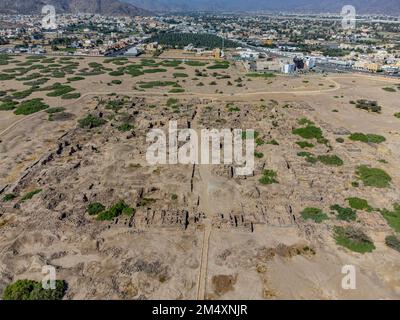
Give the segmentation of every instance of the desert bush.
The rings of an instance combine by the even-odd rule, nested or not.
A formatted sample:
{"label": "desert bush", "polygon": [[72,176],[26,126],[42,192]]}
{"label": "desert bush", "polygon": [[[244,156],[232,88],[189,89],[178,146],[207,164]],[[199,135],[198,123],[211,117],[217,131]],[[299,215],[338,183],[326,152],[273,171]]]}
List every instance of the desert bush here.
{"label": "desert bush", "polygon": [[43,289],[42,283],[37,281],[29,280],[23,279],[25,280],[18,280],[11,284],[6,287],[3,293],[3,300],[61,300],[65,294],[67,287],[67,283],[63,280],[56,280],[55,289]]}
{"label": "desert bush", "polygon": [[324,221],[325,220],[329,219],[328,217],[321,209],[312,207],[306,207],[301,213],[302,218],[306,220],[312,220],[317,223],[320,223]]}
{"label": "desert bush", "polygon": [[43,103],[41,98],[37,98],[35,99],[27,100],[22,102],[19,104],[14,112],[17,115],[27,115],[35,113],[46,109],[49,107],[47,104]]}
{"label": "desert bush", "polygon": [[397,237],[393,235],[392,235],[385,237],[385,244],[389,247],[399,252],[400,252],[400,239]]}
{"label": "desert bush", "polygon": [[375,248],[375,246],[370,238],[364,233],[360,230],[355,229],[352,227],[342,227],[336,226],[334,229],[334,237],[337,244],[355,252],[361,253],[363,254],[368,252],[372,252]]}
{"label": "desert bush", "polygon": [[271,170],[265,170],[263,171],[263,175],[259,180],[259,182],[264,185],[275,184],[273,183],[278,183],[277,179],[276,181],[277,174],[275,171]]}
{"label": "desert bush", "polygon": [[366,143],[376,143],[378,144],[383,142],[386,141],[386,138],[380,135],[372,134],[354,133],[349,136],[350,141],[351,140],[354,141],[358,141]]}
{"label": "desert bush", "polygon": [[105,206],[102,204],[98,202],[90,203],[86,211],[89,215],[96,215],[104,211],[105,210]]}
{"label": "desert bush", "polygon": [[333,166],[341,166],[344,164],[342,159],[335,155],[319,155],[317,159],[321,162],[326,165]]}
{"label": "desert bush", "polygon": [[330,209],[337,212],[337,217],[339,220],[350,221],[355,221],[357,216],[356,211],[355,211],[350,208],[345,208],[335,204],[330,207]]}
{"label": "desert bush", "polygon": [[87,128],[89,129],[93,128],[98,127],[105,124],[106,122],[107,121],[103,119],[93,115],[90,114],[86,116],[86,117],[79,120],[78,121],[79,127],[83,128]]}
{"label": "desert bush", "polygon": [[377,168],[372,168],[368,166],[364,165],[361,165],[357,167],[356,172],[357,178],[363,181],[364,185],[367,186],[375,187],[380,188],[385,188],[390,186],[390,181],[391,183],[392,179],[384,170]]}

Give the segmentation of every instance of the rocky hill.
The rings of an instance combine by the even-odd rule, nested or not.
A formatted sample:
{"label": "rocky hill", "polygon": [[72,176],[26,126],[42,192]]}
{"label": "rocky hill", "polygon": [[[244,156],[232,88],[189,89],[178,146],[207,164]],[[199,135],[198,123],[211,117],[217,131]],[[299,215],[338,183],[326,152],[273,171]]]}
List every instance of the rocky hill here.
{"label": "rocky hill", "polygon": [[57,13],[90,13],[106,15],[125,16],[148,15],[149,11],[137,7],[131,4],[121,2],[117,0],[42,0],[0,0],[0,14],[40,14],[43,6],[47,4],[54,5]]}

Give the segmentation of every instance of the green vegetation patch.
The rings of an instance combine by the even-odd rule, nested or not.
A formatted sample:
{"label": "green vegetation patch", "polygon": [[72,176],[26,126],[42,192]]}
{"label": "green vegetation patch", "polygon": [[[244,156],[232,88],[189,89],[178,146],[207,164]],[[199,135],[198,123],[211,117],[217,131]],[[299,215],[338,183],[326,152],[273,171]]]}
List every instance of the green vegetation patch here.
{"label": "green vegetation patch", "polygon": [[313,155],[314,154],[308,152],[302,151],[303,152],[299,152],[298,151],[297,156],[302,157],[304,157],[305,158],[307,162],[314,164],[319,160]]}
{"label": "green vegetation patch", "polygon": [[2,111],[6,111],[13,110],[18,107],[18,102],[14,101],[7,101],[0,104],[0,110]]}
{"label": "green vegetation patch", "polygon": [[354,133],[349,136],[349,137],[350,140],[354,141],[358,141],[366,143],[374,143],[378,144],[383,142],[386,141],[386,138],[380,135],[372,134]]}
{"label": "green vegetation patch", "polygon": [[73,92],[75,93],[68,93],[61,96],[61,99],[68,100],[73,99],[77,99],[82,95],[78,92]]}
{"label": "green vegetation patch", "polygon": [[319,155],[317,159],[322,163],[326,165],[333,166],[341,166],[344,164],[343,160],[336,155]]}
{"label": "green vegetation patch", "polygon": [[184,78],[188,77],[188,74],[184,73],[173,73],[173,77],[176,78]]}
{"label": "green vegetation patch", "polygon": [[105,206],[102,204],[98,202],[90,203],[86,211],[89,215],[96,215],[104,211],[105,210]]}
{"label": "green vegetation patch", "polygon": [[28,115],[47,109],[49,106],[47,104],[43,103],[41,98],[37,98],[35,99],[27,100],[22,102],[19,104],[14,112],[17,115]]}
{"label": "green vegetation patch", "polygon": [[6,287],[3,293],[2,299],[5,300],[61,300],[64,296],[67,289],[67,283],[63,280],[55,280],[55,289],[43,289],[42,283],[37,281],[29,280],[23,279],[25,280],[18,280],[11,284]]}
{"label": "green vegetation patch", "polygon": [[390,181],[391,183],[392,179],[384,170],[377,168],[372,168],[368,166],[364,165],[361,165],[357,167],[356,172],[357,178],[363,181],[364,185],[367,186],[375,187],[380,188],[385,188],[390,186]]}
{"label": "green vegetation patch", "polygon": [[395,117],[400,119],[400,112],[396,113],[394,115]]}
{"label": "green vegetation patch", "polygon": [[367,200],[361,198],[355,197],[351,197],[346,199],[348,202],[350,207],[354,209],[360,210],[364,210],[369,212],[372,211],[372,207],[369,205]]}
{"label": "green vegetation patch", "polygon": [[350,208],[345,208],[335,204],[330,207],[330,209],[337,212],[337,217],[339,220],[348,221],[355,221],[357,217],[357,212]]}
{"label": "green vegetation patch", "polygon": [[328,217],[321,209],[313,207],[306,207],[301,213],[302,218],[305,220],[312,220],[317,223],[320,223],[324,221],[325,220],[329,219]]}
{"label": "green vegetation patch", "polygon": [[386,209],[380,210],[380,211],[382,215],[385,219],[391,228],[392,227],[395,231],[400,233],[400,204],[398,203],[393,204],[394,210],[392,211]]}
{"label": "green vegetation patch", "polygon": [[117,127],[118,130],[122,132],[126,132],[132,130],[134,128],[131,124],[127,123],[125,123]]}
{"label": "green vegetation patch", "polygon": [[168,81],[151,81],[149,82],[143,82],[139,83],[139,87],[145,89],[153,88],[158,87],[175,86],[178,84],[176,82]]}
{"label": "green vegetation patch", "polygon": [[52,107],[54,108],[50,108],[45,111],[49,114],[52,114],[61,112],[65,111],[65,108],[63,107]]}
{"label": "green vegetation patch", "polygon": [[399,252],[400,252],[400,239],[397,237],[393,235],[392,235],[385,237],[385,244],[389,247]]}
{"label": "green vegetation patch", "polygon": [[334,231],[334,237],[337,244],[342,246],[352,251],[364,254],[364,253],[371,252],[375,249],[375,246],[370,238],[364,233],[360,230],[355,229],[351,227],[343,227],[335,226]]}
{"label": "green vegetation patch", "polygon": [[55,97],[64,95],[75,90],[75,89],[67,85],[64,85],[57,83],[47,89],[54,90],[46,95],[49,97]]}
{"label": "green vegetation patch", "polygon": [[84,80],[85,78],[80,76],[77,76],[68,78],[66,79],[71,82]]}
{"label": "green vegetation patch", "polygon": [[189,66],[196,67],[200,67],[205,66],[209,63],[206,62],[200,61],[186,61],[185,64]]}
{"label": "green vegetation patch", "polygon": [[385,90],[383,91],[392,92],[396,92],[396,89],[392,87],[385,87],[381,89]]}
{"label": "green vegetation patch", "polygon": [[3,198],[3,202],[8,202],[14,200],[17,196],[13,194],[5,194]]}
{"label": "green vegetation patch", "polygon": [[357,102],[351,102],[349,103],[356,104],[356,108],[357,108],[368,111],[369,112],[380,113],[382,109],[381,106],[378,105],[377,101],[371,101],[363,99],[359,99],[361,100],[357,100]]}
{"label": "green vegetation patch", "polygon": [[297,141],[296,143],[299,147],[303,149],[306,148],[313,148],[314,146],[315,145],[306,141]]}
{"label": "green vegetation patch", "polygon": [[122,200],[112,206],[107,210],[100,213],[98,215],[96,219],[99,221],[107,221],[112,220],[117,217],[123,214],[130,215],[134,214],[134,209],[129,206]]}
{"label": "green vegetation patch", "polygon": [[35,195],[43,191],[41,190],[43,189],[36,189],[36,190],[26,193],[21,199],[22,202],[32,199]]}
{"label": "green vegetation patch", "polygon": [[250,73],[246,74],[247,77],[258,78],[262,78],[266,79],[268,78],[272,78],[276,77],[276,75],[272,73]]}
{"label": "green vegetation patch", "polygon": [[78,123],[79,127],[83,128],[87,128],[90,129],[104,125],[106,122],[107,121],[99,117],[89,114],[86,117],[79,120],[78,119]]}
{"label": "green vegetation patch", "polygon": [[265,170],[263,171],[263,175],[259,180],[259,181],[261,184],[266,185],[272,184],[279,183],[276,179],[277,178],[277,174],[275,171],[271,170]]}

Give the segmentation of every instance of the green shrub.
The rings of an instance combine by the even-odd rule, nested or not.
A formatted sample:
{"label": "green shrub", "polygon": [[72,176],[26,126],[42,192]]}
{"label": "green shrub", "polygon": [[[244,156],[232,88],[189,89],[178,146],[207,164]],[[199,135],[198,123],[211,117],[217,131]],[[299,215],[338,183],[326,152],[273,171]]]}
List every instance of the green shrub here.
{"label": "green shrub", "polygon": [[380,188],[385,188],[390,186],[390,181],[391,183],[392,179],[384,170],[376,168],[372,168],[368,166],[364,165],[361,165],[357,167],[356,172],[357,178],[363,181],[364,185],[367,186],[375,187]]}
{"label": "green shrub", "polygon": [[260,152],[256,152],[255,150],[254,155],[255,157],[260,159],[261,158],[265,157],[264,156],[264,154]]}
{"label": "green shrub", "polygon": [[396,92],[396,89],[395,89],[391,87],[386,87],[382,88],[384,91],[391,92]]}
{"label": "green shrub", "polygon": [[61,112],[65,111],[65,108],[63,107],[54,107],[52,108],[46,109],[46,111],[48,114],[52,114]]}
{"label": "green shrub", "polygon": [[93,115],[90,114],[85,117],[85,118],[78,120],[79,127],[83,128],[87,128],[89,129],[101,126],[105,124],[106,122],[107,121],[103,119]]}
{"label": "green shrub", "polygon": [[293,128],[292,133],[300,136],[305,139],[314,139],[314,138],[318,140],[323,138],[322,131],[321,129],[312,125],[309,125],[306,127],[294,129]]}
{"label": "green shrub", "polygon": [[49,107],[47,104],[43,103],[41,98],[37,98],[35,99],[27,100],[20,103],[17,108],[14,112],[17,115],[27,115],[35,113],[48,108]]}
{"label": "green shrub", "polygon": [[89,215],[96,215],[104,211],[105,210],[105,206],[102,204],[98,202],[94,202],[96,203],[90,203],[86,211]]}
{"label": "green shrub", "polygon": [[269,141],[268,140],[267,144],[274,145],[278,146],[280,144],[274,139],[273,139]]}
{"label": "green shrub", "polygon": [[358,133],[354,133],[349,136],[349,138],[350,140],[363,142],[366,143],[376,143],[378,144],[383,142],[386,141],[385,137],[381,136],[382,135],[368,134]]}
{"label": "green shrub", "polygon": [[265,170],[263,171],[263,175],[259,180],[259,182],[264,185],[275,184],[273,183],[278,183],[277,179],[276,181],[277,174],[275,171],[271,170]]}
{"label": "green shrub", "polygon": [[72,99],[78,99],[81,95],[81,94],[77,92],[75,93],[71,93],[65,94],[61,96],[61,99],[67,100]]}
{"label": "green shrub", "polygon": [[340,138],[338,138],[335,140],[339,143],[344,143],[344,139],[339,137]]}
{"label": "green shrub", "polygon": [[276,77],[276,75],[272,73],[249,73],[245,75],[248,77],[263,78],[265,79],[267,78],[271,78]]}
{"label": "green shrub", "polygon": [[185,64],[189,66],[198,67],[205,66],[209,63],[206,62],[198,61],[186,61]]}
{"label": "green shrub", "polygon": [[351,208],[355,209],[368,211],[372,211],[372,207],[368,204],[367,200],[356,197],[351,197],[346,199],[348,202]]}
{"label": "green shrub", "polygon": [[173,77],[176,78],[185,78],[189,76],[185,73],[173,73]]}
{"label": "green shrub", "polygon": [[303,149],[306,148],[313,148],[314,146],[315,145],[306,141],[297,141],[296,143],[299,147]]}
{"label": "green shrub", "polygon": [[400,119],[400,112],[396,113],[394,115],[395,117]]}
{"label": "green shrub", "polygon": [[68,78],[66,79],[71,82],[83,80],[86,78],[80,76],[77,76]]}
{"label": "green shrub", "polygon": [[400,252],[400,239],[397,237],[393,235],[392,235],[385,237],[385,242],[387,246],[399,252]]}
{"label": "green shrub", "polygon": [[133,126],[128,123],[125,123],[117,127],[118,130],[122,132],[126,132],[132,130],[133,128]]}
{"label": "green shrub", "polygon": [[111,81],[112,84],[119,85],[123,82],[122,81],[117,79],[115,79]]}
{"label": "green shrub", "polygon": [[0,109],[1,111],[5,111],[14,110],[16,107],[17,109],[18,102],[14,101],[7,101],[0,104]]}
{"label": "green shrub", "polygon": [[174,88],[170,90],[169,93],[182,93],[186,91],[182,88]]}
{"label": "green shrub", "polygon": [[321,209],[312,207],[306,207],[301,213],[302,218],[305,220],[312,220],[317,223],[321,223],[322,222],[325,220],[329,219],[328,217]]}
{"label": "green shrub", "polygon": [[381,213],[391,228],[392,227],[395,231],[400,233],[400,204],[397,203],[393,205],[394,209],[393,211],[390,211],[386,209],[380,210]]}
{"label": "green shrub", "polygon": [[334,229],[334,237],[337,244],[355,252],[361,253],[363,254],[367,252],[372,252],[375,248],[375,246],[370,238],[360,230],[357,230],[351,227],[345,227],[347,228],[336,226]]}
{"label": "green shrub", "polygon": [[299,152],[298,151],[297,156],[302,157],[304,157],[305,158],[307,162],[314,164],[317,162],[317,158],[312,154],[308,152],[302,151],[304,152]]}
{"label": "green shrub", "polygon": [[310,120],[304,117],[300,119],[298,119],[298,124],[300,125],[304,125],[308,126],[315,125],[313,124],[315,123]]}
{"label": "green shrub", "polygon": [[357,100],[356,104],[356,108],[357,108],[371,112],[378,113],[380,113],[382,108],[378,104],[376,101],[370,101],[363,99],[359,99],[361,100]]}
{"label": "green shrub", "polygon": [[336,211],[337,213],[337,217],[339,220],[350,221],[355,221],[357,217],[356,211],[355,211],[350,208],[345,208],[340,206],[336,204],[331,206],[330,209]]}
{"label": "green shrub", "polygon": [[12,194],[5,194],[3,198],[3,202],[6,202],[14,200],[16,197],[16,195]]}
{"label": "green shrub", "polygon": [[115,204],[107,210],[102,212],[98,214],[97,219],[97,220],[102,221],[108,220],[112,220],[127,211],[130,207],[122,200]]}
{"label": "green shrub", "polygon": [[56,280],[55,284],[56,288],[54,289],[43,289],[41,282],[30,280],[19,280],[11,284],[6,287],[3,293],[3,300],[61,300],[65,294],[67,287],[67,283],[63,280]]}
{"label": "green shrub", "polygon": [[36,190],[29,192],[22,197],[21,200],[23,202],[27,200],[28,200],[32,199],[35,195],[43,191],[41,190],[43,189],[36,189]]}
{"label": "green shrub", "polygon": [[343,165],[343,161],[338,156],[334,155],[320,155],[319,157],[318,155],[318,160],[324,164],[326,165],[333,166],[341,166]]}

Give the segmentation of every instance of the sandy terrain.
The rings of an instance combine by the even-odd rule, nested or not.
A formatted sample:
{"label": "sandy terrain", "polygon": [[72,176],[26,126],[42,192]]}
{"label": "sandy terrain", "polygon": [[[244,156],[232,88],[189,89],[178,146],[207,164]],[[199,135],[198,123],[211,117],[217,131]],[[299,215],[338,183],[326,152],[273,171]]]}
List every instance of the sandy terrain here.
{"label": "sandy terrain", "polygon": [[[400,299],[399,253],[385,245],[385,236],[393,234],[393,230],[379,212],[357,211],[357,222],[341,222],[328,212],[332,204],[347,205],[346,198],[356,196],[367,199],[371,207],[391,209],[393,203],[400,202],[399,146],[400,120],[392,115],[400,110],[398,104],[399,92],[387,92],[381,89],[396,83],[386,79],[347,75],[305,75],[296,77],[248,78],[235,66],[215,72],[231,77],[217,80],[206,67],[190,67],[183,70],[165,67],[165,72],[132,77],[128,75],[113,77],[105,74],[70,83],[82,96],[77,100],[63,100],[37,91],[27,98],[41,97],[51,106],[63,106],[73,117],[65,121],[48,121],[48,113],[41,112],[28,116],[15,116],[12,111],[0,111],[0,197],[11,193],[18,196],[14,201],[0,203],[0,292],[10,283],[18,279],[41,279],[42,265],[55,265],[58,278],[68,281],[67,299]],[[232,175],[230,165],[149,165],[146,161],[146,134],[151,127],[166,129],[169,120],[177,120],[180,128],[192,127],[197,130],[204,128],[251,128],[259,132],[264,141],[277,140],[279,145],[264,143],[256,148],[265,155],[256,161],[254,175],[246,178]],[[296,154],[302,150],[294,143],[303,139],[291,133],[304,116],[321,128],[330,145],[318,144],[308,151],[317,154],[334,153],[345,161],[342,167],[331,167],[318,163],[311,165]],[[336,244],[333,235],[333,226],[359,226],[373,241],[377,249],[370,253],[356,253]],[[361,163],[384,169],[392,178],[391,187],[383,189],[362,186],[354,189],[351,184],[355,179],[355,169]],[[91,202],[101,202],[107,207],[122,199],[136,210],[132,217],[121,216],[111,221],[99,221],[85,212]],[[341,267],[349,264],[355,265],[357,270],[357,290],[343,290]],[[185,93],[169,94],[170,86],[137,90],[140,81],[178,81]],[[387,141],[378,145],[352,141],[346,138],[351,131],[384,135]],[[319,224],[302,218],[300,212],[306,207],[320,207],[331,218]],[[80,129],[76,122],[89,112],[108,121],[101,128]],[[349,101],[359,99],[377,100],[382,107],[381,115],[355,108]],[[258,182],[265,168],[277,171],[278,184],[262,185]],[[116,113],[98,102],[120,99],[125,98],[123,108]],[[0,90],[27,89],[19,81],[10,80],[1,82]],[[41,192],[28,201],[21,201],[21,195],[40,188]],[[134,128],[128,132],[120,132],[116,127],[127,120]],[[178,111],[166,105],[169,97],[178,98]],[[94,61],[101,63],[104,58],[79,60],[81,69]],[[197,68],[210,74],[203,79],[193,80]],[[233,103],[240,111],[233,112],[228,110],[227,103]],[[187,78],[173,78],[176,71],[188,74]],[[234,79],[243,78],[243,87],[237,87]],[[108,85],[112,79],[122,80],[121,85]],[[46,85],[58,82],[65,83],[65,79],[51,79]],[[344,138],[344,143],[337,143],[338,136]],[[205,86],[196,86],[201,80]],[[228,87],[227,80],[235,84]]]}

